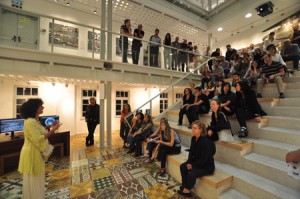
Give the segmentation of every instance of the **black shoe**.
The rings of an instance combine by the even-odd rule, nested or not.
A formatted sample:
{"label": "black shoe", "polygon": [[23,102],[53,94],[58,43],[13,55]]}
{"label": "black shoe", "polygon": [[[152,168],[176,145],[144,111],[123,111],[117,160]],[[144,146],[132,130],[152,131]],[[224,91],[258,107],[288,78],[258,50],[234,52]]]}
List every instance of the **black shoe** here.
{"label": "black shoe", "polygon": [[240,129],[242,130],[238,131],[238,137],[239,137],[243,138],[248,136],[248,130],[246,128],[242,128]]}
{"label": "black shoe", "polygon": [[89,144],[89,146],[94,145],[94,140],[91,140]]}
{"label": "black shoe", "polygon": [[258,98],[262,98],[262,95],[259,93],[257,93],[256,97]]}
{"label": "black shoe", "polygon": [[279,98],[283,98],[281,99],[285,98],[285,95],[282,93],[280,93],[279,96]]}
{"label": "black shoe", "polygon": [[185,193],[181,190],[178,190],[177,193],[186,197],[191,197],[191,192],[189,193]]}
{"label": "black shoe", "polygon": [[89,141],[86,137],[86,144],[85,142],[86,146],[89,146]]}

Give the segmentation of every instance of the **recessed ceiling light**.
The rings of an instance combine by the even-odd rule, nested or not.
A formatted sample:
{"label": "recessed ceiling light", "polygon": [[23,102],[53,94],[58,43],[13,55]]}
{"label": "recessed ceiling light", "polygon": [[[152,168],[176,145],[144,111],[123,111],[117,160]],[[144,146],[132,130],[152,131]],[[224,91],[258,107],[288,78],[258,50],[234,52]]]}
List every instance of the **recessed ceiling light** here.
{"label": "recessed ceiling light", "polygon": [[70,6],[70,3],[68,2],[65,4],[68,6]]}
{"label": "recessed ceiling light", "polygon": [[249,18],[252,17],[252,13],[247,13],[245,16],[245,18]]}
{"label": "recessed ceiling light", "polygon": [[94,14],[97,14],[97,12],[98,11],[94,10]]}
{"label": "recessed ceiling light", "polygon": [[224,28],[220,27],[216,30],[220,32],[224,30],[222,29]]}

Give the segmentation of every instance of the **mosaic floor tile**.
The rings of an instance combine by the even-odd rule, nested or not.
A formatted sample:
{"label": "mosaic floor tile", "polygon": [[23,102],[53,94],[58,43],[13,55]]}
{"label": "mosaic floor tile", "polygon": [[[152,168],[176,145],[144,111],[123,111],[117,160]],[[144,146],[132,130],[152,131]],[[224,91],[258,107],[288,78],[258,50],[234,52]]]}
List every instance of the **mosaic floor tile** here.
{"label": "mosaic floor tile", "polygon": [[80,183],[81,184],[72,185],[70,189],[70,198],[74,198],[80,196],[89,194],[93,192],[94,192],[93,186],[93,182],[91,180],[90,182]]}
{"label": "mosaic floor tile", "polygon": [[68,186],[68,188],[57,190],[52,191],[48,192],[45,193],[45,198],[48,199],[69,199],[70,197],[70,189]]}
{"label": "mosaic floor tile", "polygon": [[129,171],[129,172],[133,177],[134,178],[138,178],[149,174],[149,172],[144,168],[137,168],[135,169]]}
{"label": "mosaic floor tile", "polygon": [[131,170],[142,167],[142,165],[137,161],[132,161],[134,162],[130,162],[124,163],[124,166],[129,170]]}
{"label": "mosaic floor tile", "polygon": [[103,178],[97,179],[93,181],[94,189],[96,191],[103,189],[107,187],[115,186],[115,183],[112,176],[107,176],[109,177],[105,177]]}
{"label": "mosaic floor tile", "polygon": [[132,194],[143,190],[143,187],[139,184],[137,180],[131,180],[133,181],[126,182],[122,184],[117,185],[118,188],[122,196],[124,197]]}
{"label": "mosaic floor tile", "polygon": [[181,183],[180,183],[174,179],[172,178],[171,180],[167,181],[162,184],[165,188],[171,192],[175,192],[175,194],[181,185]]}
{"label": "mosaic floor tile", "polygon": [[85,166],[83,165],[88,165],[89,161],[88,163],[88,159],[80,159],[82,160],[77,160],[71,162],[73,163],[71,164],[73,169],[73,167]]}
{"label": "mosaic floor tile", "polygon": [[77,196],[70,199],[92,199],[96,198],[96,194],[97,193],[93,192],[85,195]]}
{"label": "mosaic floor tile", "polygon": [[105,166],[109,168],[110,167],[118,166],[118,165],[122,164],[121,160],[117,158],[118,159],[112,159],[105,161],[104,162]]}
{"label": "mosaic floor tile", "polygon": [[101,163],[105,160],[104,159],[103,157],[94,157],[87,159],[88,161],[89,166],[91,164],[97,163]]}
{"label": "mosaic floor tile", "polygon": [[54,170],[67,169],[71,168],[70,167],[70,162],[66,163],[58,163],[54,165]]}
{"label": "mosaic floor tile", "polygon": [[6,180],[21,179],[22,179],[22,174],[17,171],[12,171],[14,172],[11,172],[1,176],[2,179]]}
{"label": "mosaic floor tile", "polygon": [[0,184],[0,198],[12,199],[15,198],[21,198],[22,196],[22,179],[9,179],[11,180],[6,180],[6,181]]}
{"label": "mosaic floor tile", "polygon": [[126,154],[123,156],[119,157],[119,160],[120,158],[123,163],[132,162],[136,160],[134,157]]}
{"label": "mosaic floor tile", "polygon": [[45,174],[47,175],[51,173],[54,169],[54,165],[46,165],[45,168]]}
{"label": "mosaic floor tile", "polygon": [[144,189],[146,189],[154,186],[160,183],[157,182],[159,181],[156,181],[150,174],[148,175],[147,175],[137,178],[137,180],[139,183],[143,188]]}
{"label": "mosaic floor tile", "polygon": [[156,179],[159,183],[164,184],[162,183],[167,182],[173,179],[169,174],[165,174],[164,176],[159,176],[159,173],[151,173],[152,177]]}
{"label": "mosaic floor tile", "polygon": [[104,168],[106,168],[105,164],[102,162],[98,162],[100,163],[92,163],[88,165],[91,171],[92,170]]}
{"label": "mosaic floor tile", "polygon": [[90,171],[89,170],[88,165],[83,165],[85,166],[81,166],[72,168],[72,185],[86,182],[91,181]]}
{"label": "mosaic floor tile", "polygon": [[51,172],[50,178],[51,180],[65,178],[67,177],[70,178],[70,169],[61,169],[63,170],[59,170]]}
{"label": "mosaic floor tile", "polygon": [[160,171],[160,166],[159,168],[156,164],[152,163],[150,164],[148,163],[144,165],[144,168],[150,173],[156,173]]}
{"label": "mosaic floor tile", "polygon": [[126,167],[122,164],[112,167],[108,167],[108,169],[109,169],[111,173],[120,172],[127,171]]}
{"label": "mosaic floor tile", "polygon": [[122,198],[127,199],[149,199],[149,198],[145,193],[144,191],[141,191],[137,192],[128,196]]}
{"label": "mosaic floor tile", "polygon": [[131,176],[127,170],[124,170],[120,172],[113,172],[112,175],[114,179],[116,184],[120,184],[133,180],[132,176]]}
{"label": "mosaic floor tile", "polygon": [[159,184],[151,188],[147,189],[144,190],[144,191],[149,198],[150,199],[164,199],[172,197],[173,194],[168,191],[163,185]]}
{"label": "mosaic floor tile", "polygon": [[107,187],[98,191],[97,193],[96,191],[96,198],[99,199],[120,199],[122,197],[117,187],[113,186],[115,187]]}
{"label": "mosaic floor tile", "polygon": [[93,151],[95,152],[87,153],[86,156],[88,158],[97,157],[101,157],[101,155],[100,151]]}
{"label": "mosaic floor tile", "polygon": [[105,177],[111,176],[111,174],[108,168],[103,168],[101,169],[93,170],[91,171],[91,175],[93,180]]}
{"label": "mosaic floor tile", "polygon": [[51,191],[57,190],[65,188],[70,187],[70,177],[65,177],[63,178],[51,180],[49,181],[46,192]]}

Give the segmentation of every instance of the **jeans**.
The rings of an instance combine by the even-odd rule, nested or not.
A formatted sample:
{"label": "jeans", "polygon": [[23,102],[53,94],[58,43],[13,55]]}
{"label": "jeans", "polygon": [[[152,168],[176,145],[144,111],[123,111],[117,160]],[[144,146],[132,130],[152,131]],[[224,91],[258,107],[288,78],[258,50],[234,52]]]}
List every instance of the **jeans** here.
{"label": "jeans", "polygon": [[120,128],[120,137],[123,139],[124,143],[124,145],[127,141],[128,131],[129,133],[130,128],[125,125],[125,123],[121,123]]}
{"label": "jeans", "polygon": [[158,62],[159,46],[150,46],[150,66],[158,67],[158,65],[159,67]]}
{"label": "jeans", "polygon": [[132,58],[133,64],[136,64],[137,65],[139,60],[140,48],[132,48]]}
{"label": "jeans", "polygon": [[91,141],[91,143],[94,143],[94,132],[96,127],[98,123],[92,122],[87,122],[88,132],[88,136],[86,137],[86,141]]}

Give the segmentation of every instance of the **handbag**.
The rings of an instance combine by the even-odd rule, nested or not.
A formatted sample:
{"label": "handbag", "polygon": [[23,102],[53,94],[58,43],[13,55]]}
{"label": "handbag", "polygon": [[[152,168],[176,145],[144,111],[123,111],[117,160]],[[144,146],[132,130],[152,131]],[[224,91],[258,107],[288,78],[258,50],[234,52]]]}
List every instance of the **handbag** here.
{"label": "handbag", "polygon": [[226,115],[222,112],[221,112],[224,117],[226,122],[229,123],[230,129],[224,129],[218,132],[219,140],[219,141],[230,142],[234,141],[234,139],[232,135],[231,127],[230,123],[227,119]]}
{"label": "handbag", "polygon": [[44,150],[44,151],[41,152],[37,146],[30,141],[30,139],[28,139],[29,142],[39,151],[40,151],[42,157],[45,162],[48,161],[49,158],[53,152],[54,148],[55,147],[48,142],[50,141],[47,141],[47,144]]}

